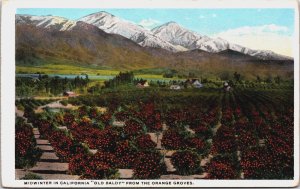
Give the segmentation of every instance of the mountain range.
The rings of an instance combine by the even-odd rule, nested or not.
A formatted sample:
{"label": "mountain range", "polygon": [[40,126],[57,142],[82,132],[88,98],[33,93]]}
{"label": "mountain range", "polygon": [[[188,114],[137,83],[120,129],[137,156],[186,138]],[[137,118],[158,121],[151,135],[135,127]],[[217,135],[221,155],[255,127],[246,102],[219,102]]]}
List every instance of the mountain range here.
{"label": "mountain range", "polygon": [[106,12],[97,12],[83,17],[77,20],[71,20],[56,16],[48,15],[44,16],[24,15],[16,15],[16,64],[32,65],[38,62],[63,61],[104,67],[106,68],[129,69],[134,69],[160,67],[167,67],[179,69],[187,68],[192,69],[200,66],[226,62],[232,64],[250,64],[292,63],[293,59],[289,57],[277,54],[271,51],[259,50],[255,50],[232,43],[220,38],[211,38],[189,30],[174,22],[169,22],[150,30],[146,29],[141,26],[113,15]]}
{"label": "mountain range", "polygon": [[189,50],[200,49],[209,52],[215,53],[229,49],[266,60],[276,59],[274,60],[288,60],[292,58],[286,56],[280,55],[268,50],[255,50],[232,43],[220,38],[216,38],[216,39],[205,36],[189,30],[172,21],[152,29],[151,31],[131,22],[117,17],[107,12],[102,11],[95,13],[83,17],[75,21],[60,17],[54,16],[41,16],[21,15],[17,15],[16,20],[17,23],[29,23],[39,27],[50,28],[55,28],[61,31],[72,29],[76,24],[78,20],[95,26],[107,33],[120,35],[129,39],[144,47],[148,47],[161,48],[173,52],[185,51]]}

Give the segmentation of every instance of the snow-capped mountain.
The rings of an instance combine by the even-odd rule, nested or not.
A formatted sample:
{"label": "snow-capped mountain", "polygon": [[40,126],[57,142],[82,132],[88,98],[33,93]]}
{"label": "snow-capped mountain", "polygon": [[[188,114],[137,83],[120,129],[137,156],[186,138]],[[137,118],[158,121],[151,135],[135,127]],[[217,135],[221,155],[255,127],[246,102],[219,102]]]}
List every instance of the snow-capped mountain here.
{"label": "snow-capped mountain", "polygon": [[211,40],[208,36],[203,36],[197,33],[184,28],[175,22],[169,22],[167,23],[162,25],[155,28],[151,30],[153,33],[155,35],[166,41],[167,41],[174,45],[179,45],[191,50],[191,49],[195,49],[197,48],[196,44],[205,42]]}
{"label": "snow-capped mountain", "polygon": [[219,38],[216,38],[216,39],[201,35],[193,31],[187,29],[179,25],[178,23],[174,22],[169,22],[165,24],[164,24],[153,29],[151,30],[154,34],[162,39],[171,43],[174,45],[180,45],[190,50],[196,49],[200,49],[205,51],[214,53],[229,49],[232,47],[235,49],[241,49],[242,47],[241,48],[237,47],[235,47],[236,45],[231,44],[227,41],[223,39]]}
{"label": "snow-capped mountain", "polygon": [[61,31],[70,30],[75,26],[76,26],[76,21],[69,20],[65,18],[56,16],[50,16],[52,15],[46,16],[42,16],[24,15],[16,15],[16,24],[31,24],[40,27],[47,28],[51,28],[56,29]]}
{"label": "snow-capped mountain", "polygon": [[174,45],[179,45],[184,47],[190,50],[196,49],[200,49],[209,52],[213,53],[217,53],[226,50],[233,50],[248,55],[256,57],[260,59],[267,60],[271,59],[282,60],[288,60],[292,58],[280,55],[275,53],[271,51],[263,50],[255,50],[235,44],[227,41],[221,38],[212,38],[198,34],[198,33],[186,29],[175,22],[168,22],[151,30],[157,36],[164,40],[169,42]]}
{"label": "snow-capped mountain", "polygon": [[213,53],[217,53],[226,50],[232,50],[264,60],[291,60],[292,58],[280,55],[268,50],[255,50],[232,43],[220,38],[212,38],[187,29],[174,22],[169,22],[153,29],[151,31],[146,29],[141,26],[103,11],[98,13],[90,14],[75,21],[60,17],[51,15],[45,16],[21,15],[16,15],[16,24],[29,24],[44,28],[49,28],[61,31],[71,30],[77,26],[80,20],[90,26],[95,26],[107,33],[120,35],[129,39],[143,47],[148,47],[161,48],[173,52],[177,52],[198,49]]}
{"label": "snow-capped mountain", "polygon": [[255,51],[245,47],[235,44],[228,42],[228,41],[221,38],[210,38],[212,39],[202,42],[204,41],[196,41],[195,43],[195,47],[196,49],[200,49],[208,52],[217,53],[226,50],[232,50],[243,53],[243,54],[252,55],[250,54],[255,52]]}
{"label": "snow-capped mountain", "polygon": [[255,50],[245,47],[235,44],[229,42],[221,38],[215,38],[204,42],[200,41],[201,42],[196,41],[195,44],[196,49],[200,49],[208,52],[217,53],[226,50],[231,50],[239,52],[248,55],[256,57],[260,59],[267,60],[273,60],[271,59],[280,60],[290,60],[291,58],[286,56],[280,55],[268,50]]}
{"label": "snow-capped mountain", "polygon": [[117,34],[121,35],[127,38],[132,40],[142,46],[153,47],[158,48],[162,48],[170,51],[175,52],[186,50],[185,48],[175,45],[172,44],[162,39],[155,35],[150,31],[138,25],[128,21],[124,20],[104,11],[88,15],[79,19],[79,21],[82,21],[93,25],[108,33]]}
{"label": "snow-capped mountain", "polygon": [[198,50],[199,49],[206,51],[215,53],[218,52],[228,49],[230,49],[230,45],[227,41],[220,38],[216,38],[218,39],[212,39],[205,41],[197,41],[195,42],[195,46]]}
{"label": "snow-capped mountain", "polygon": [[277,60],[292,60],[292,58],[287,56],[277,54],[272,51],[268,50],[258,50],[254,51],[252,50],[253,52],[249,55],[257,57],[264,60],[268,60],[272,59]]}

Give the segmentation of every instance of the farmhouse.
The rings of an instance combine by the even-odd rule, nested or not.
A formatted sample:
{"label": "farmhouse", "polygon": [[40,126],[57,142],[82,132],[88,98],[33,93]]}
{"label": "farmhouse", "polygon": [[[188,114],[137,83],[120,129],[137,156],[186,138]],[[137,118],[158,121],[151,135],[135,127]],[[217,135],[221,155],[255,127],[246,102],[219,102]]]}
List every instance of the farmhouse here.
{"label": "farmhouse", "polygon": [[63,96],[69,97],[73,97],[77,96],[75,92],[69,91],[67,91],[63,93]]}
{"label": "farmhouse", "polygon": [[224,82],[223,87],[224,91],[228,91],[227,92],[231,90],[231,88],[229,84],[227,83],[229,82]]}
{"label": "farmhouse", "polygon": [[135,86],[138,88],[145,88],[150,86],[148,82],[146,81],[148,80],[143,80],[145,81],[141,81]]}
{"label": "farmhouse", "polygon": [[198,88],[202,88],[203,86],[199,80],[200,79],[188,79],[185,81],[185,85],[188,89],[189,87]]}
{"label": "farmhouse", "polygon": [[181,86],[179,85],[172,85],[171,84],[170,89],[175,90],[180,90],[181,88]]}
{"label": "farmhouse", "polygon": [[32,77],[32,81],[35,82],[41,81],[37,78],[33,77]]}

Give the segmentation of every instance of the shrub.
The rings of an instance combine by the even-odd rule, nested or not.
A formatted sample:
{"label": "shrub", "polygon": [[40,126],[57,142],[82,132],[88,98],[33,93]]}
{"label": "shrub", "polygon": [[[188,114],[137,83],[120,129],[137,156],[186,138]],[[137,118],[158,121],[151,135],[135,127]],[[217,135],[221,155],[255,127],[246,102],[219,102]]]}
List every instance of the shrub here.
{"label": "shrub", "polygon": [[235,177],[235,171],[231,165],[227,163],[223,162],[215,162],[215,161],[210,163],[208,171],[209,173],[208,178],[211,179],[234,179]]}
{"label": "shrub", "polygon": [[141,152],[137,157],[135,162],[134,171],[134,177],[140,179],[155,179],[160,178],[160,176],[166,172],[166,168],[164,163],[161,163],[161,155],[157,152]]}
{"label": "shrub", "polygon": [[53,131],[49,137],[49,142],[51,143],[60,159],[61,159],[64,161],[69,162],[71,158],[77,154],[82,153],[84,153],[86,150],[84,147],[72,140],[70,137],[66,136],[64,132],[62,131]]}
{"label": "shrub", "polygon": [[112,154],[108,152],[103,152],[99,151],[89,159],[88,165],[87,165],[85,173],[82,177],[85,179],[107,179],[114,178],[118,171],[117,170],[115,167],[116,163],[115,159],[117,158]]}
{"label": "shrub", "polygon": [[207,142],[202,139],[196,138],[193,138],[189,139],[189,146],[193,148],[197,151],[197,153],[206,155],[208,153],[210,146],[208,143],[209,142]]}
{"label": "shrub", "polygon": [[121,111],[123,112],[118,112],[114,114],[116,120],[119,121],[126,121],[130,118],[130,114],[127,112]]}
{"label": "shrub", "polygon": [[34,121],[35,111],[34,113],[34,108],[30,107],[25,107],[24,113],[24,117],[28,118],[28,120],[30,123],[33,119]]}
{"label": "shrub", "polygon": [[211,151],[213,154],[220,153],[232,153],[237,151],[237,146],[236,139],[234,134],[234,130],[232,128],[222,125],[218,130],[216,134],[213,138],[213,143]]}
{"label": "shrub", "polygon": [[252,132],[244,132],[240,134],[238,138],[239,142],[239,145],[241,149],[244,149],[249,147],[254,146],[257,144],[257,138],[255,138],[255,134]]}
{"label": "shrub", "polygon": [[199,125],[193,128],[193,129],[198,137],[205,138],[211,138],[213,135],[212,129],[205,125]]}
{"label": "shrub", "polygon": [[142,133],[142,127],[140,123],[134,120],[129,120],[125,122],[124,131],[124,133],[128,136],[135,136]]}
{"label": "shrub", "polygon": [[19,104],[17,106],[18,111],[19,110],[24,111],[25,109],[23,105]]}
{"label": "shrub", "polygon": [[195,153],[191,151],[178,151],[173,154],[171,158],[171,161],[174,166],[179,174],[182,175],[189,175],[201,172],[200,161],[199,156]]}
{"label": "shrub", "polygon": [[207,166],[208,178],[211,179],[234,179],[238,178],[238,170],[239,170],[237,158],[235,155],[230,155],[220,156],[220,155],[214,157]]}
{"label": "shrub", "polygon": [[68,104],[69,103],[65,100],[63,100],[59,102],[64,106],[67,106]]}
{"label": "shrub", "polygon": [[162,146],[163,146],[167,149],[175,150],[178,149],[184,149],[186,146],[184,137],[180,135],[177,131],[173,130],[166,130],[168,131],[164,132],[163,137],[161,143],[162,141]]}
{"label": "shrub", "polygon": [[187,117],[186,112],[185,113],[182,109],[182,111],[175,110],[171,110],[171,112],[170,110],[166,116],[166,120],[165,120],[167,125],[171,128],[179,127],[180,126],[185,125],[187,121]]}
{"label": "shrub", "polygon": [[92,123],[91,119],[87,116],[85,116],[81,117],[81,119],[79,121],[79,125],[83,127],[89,127],[93,124]]}
{"label": "shrub", "polygon": [[75,116],[73,114],[69,113],[65,113],[64,116],[63,121],[64,119],[64,122],[68,128],[75,120]]}
{"label": "shrub", "polygon": [[244,172],[245,179],[289,179],[293,178],[294,173],[293,168],[294,166],[293,161],[293,157],[288,155],[284,155],[280,154],[281,152],[273,149],[269,149],[265,147],[257,147],[246,150],[243,154],[242,152],[241,166]]}
{"label": "shrub", "polygon": [[93,119],[97,118],[99,114],[99,112],[97,108],[98,107],[91,107],[89,113],[89,117]]}
{"label": "shrub", "polygon": [[98,136],[97,145],[97,149],[101,149],[100,150],[113,152],[115,148],[116,144],[119,140],[119,133],[116,131],[111,128],[113,127],[106,127],[105,129],[100,132],[102,133]]}
{"label": "shrub", "polygon": [[81,175],[85,173],[86,171],[87,165],[88,167],[88,163],[90,160],[90,156],[86,154],[82,153],[79,153],[71,158],[69,164],[69,170],[72,174]]}
{"label": "shrub", "polygon": [[154,111],[153,114],[149,115],[144,121],[147,126],[147,129],[150,131],[160,131],[162,130],[161,115],[159,111]]}
{"label": "shrub", "polygon": [[130,146],[130,142],[127,140],[125,141],[119,142],[116,147],[115,152],[117,164],[119,168],[132,168],[134,165],[134,163],[136,156],[137,155],[135,150]]}
{"label": "shrub", "polygon": [[23,177],[19,179],[22,180],[42,180],[44,179],[40,176],[33,173],[28,173]]}
{"label": "shrub", "polygon": [[139,149],[146,150],[153,149],[157,146],[155,142],[152,141],[150,136],[148,133],[147,135],[143,135],[139,136],[136,140],[136,144]]}
{"label": "shrub", "polygon": [[78,108],[78,114],[80,117],[87,116],[89,112],[90,108],[89,106],[82,106]]}
{"label": "shrub", "polygon": [[108,112],[104,114],[102,114],[98,117],[99,121],[102,121],[100,122],[104,123],[105,126],[109,126],[110,124],[110,122],[112,118],[112,114]]}
{"label": "shrub", "polygon": [[42,154],[41,150],[36,147],[35,142],[33,135],[32,127],[30,125],[26,124],[25,123],[23,119],[17,119],[16,121],[15,142],[15,167],[18,168],[30,167],[34,166],[37,161],[41,155]]}

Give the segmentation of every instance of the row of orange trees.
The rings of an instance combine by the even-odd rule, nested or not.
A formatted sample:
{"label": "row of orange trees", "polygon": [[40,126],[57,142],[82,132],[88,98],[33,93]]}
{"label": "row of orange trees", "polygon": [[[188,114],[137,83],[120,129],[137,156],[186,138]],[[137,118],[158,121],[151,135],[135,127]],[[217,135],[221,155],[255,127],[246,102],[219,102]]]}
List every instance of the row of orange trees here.
{"label": "row of orange trees", "polygon": [[213,144],[210,153],[215,156],[206,168],[209,174],[208,178],[219,179],[237,179],[241,178],[250,179],[293,179],[293,142],[294,138],[293,134],[294,126],[293,107],[286,94],[272,94],[272,96],[268,96],[259,92],[244,92],[236,91],[233,93],[228,93],[224,94],[222,102],[223,106],[222,111],[221,125],[213,139]]}
{"label": "row of orange trees", "polygon": [[[129,104],[106,99],[107,111],[101,113],[97,107],[81,106],[78,110],[66,111],[59,113],[46,113],[38,116],[34,119],[34,125],[39,127],[42,136],[48,139],[53,146],[60,159],[69,163],[69,169],[72,174],[79,174],[84,178],[93,179],[114,178],[118,177],[117,169],[133,169],[135,179],[156,179],[167,173],[164,161],[166,157],[160,150],[172,150],[176,151],[171,157],[171,161],[176,169],[175,174],[187,175],[200,174],[204,171],[208,173],[207,179],[238,179],[243,177],[247,179],[289,179],[293,177],[293,104],[285,93],[277,92],[273,94],[249,91],[234,91],[234,92],[214,94],[203,99],[186,96],[181,97],[183,102],[179,107],[177,100],[151,99],[133,99]],[[207,157],[212,157],[206,166],[200,167],[201,160]],[[57,128],[58,125],[66,126],[69,131],[62,131]],[[157,147],[158,138],[162,135],[161,149]],[[159,103],[164,101],[173,102],[173,106]],[[96,154],[91,153],[88,149],[98,150]],[[151,138],[150,133],[154,133],[155,139]],[[118,125],[115,121],[124,123]]]}
{"label": "row of orange trees", "polygon": [[36,147],[36,142],[34,138],[33,129],[31,125],[27,124],[23,118],[18,117],[16,118],[15,131],[15,167],[18,168],[26,168],[34,166],[35,164],[38,160],[41,155],[42,152]]}

